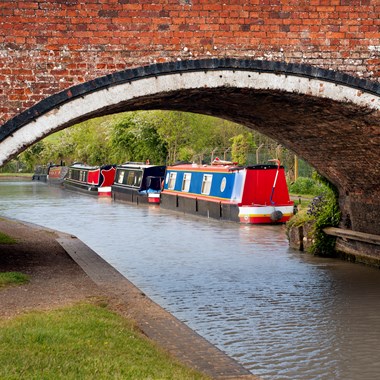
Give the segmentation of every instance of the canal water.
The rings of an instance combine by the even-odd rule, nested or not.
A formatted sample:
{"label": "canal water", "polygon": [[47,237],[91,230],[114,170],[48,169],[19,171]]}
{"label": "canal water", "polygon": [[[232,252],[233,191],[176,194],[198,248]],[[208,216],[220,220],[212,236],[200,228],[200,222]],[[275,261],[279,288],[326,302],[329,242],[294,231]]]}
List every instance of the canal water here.
{"label": "canal water", "polygon": [[315,379],[374,380],[380,377],[380,274],[379,270],[336,260],[317,258],[289,249],[283,226],[250,226],[186,216],[152,206],[137,206],[113,202],[109,199],[100,199],[34,182],[0,182],[0,215],[34,223],[76,235],[154,300],[211,342],[241,363],[253,373],[264,379]]}

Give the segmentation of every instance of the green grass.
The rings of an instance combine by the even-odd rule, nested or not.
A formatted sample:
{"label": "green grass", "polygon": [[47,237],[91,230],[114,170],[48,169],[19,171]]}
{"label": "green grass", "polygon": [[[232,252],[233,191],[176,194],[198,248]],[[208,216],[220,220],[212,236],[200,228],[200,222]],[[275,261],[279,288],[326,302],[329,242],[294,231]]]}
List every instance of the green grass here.
{"label": "green grass", "polygon": [[132,323],[104,307],[88,304],[83,304],[47,312],[35,312],[9,320],[0,320],[0,379],[9,379],[96,379],[206,379],[208,378],[183,366],[158,348],[134,328]]}
{"label": "green grass", "polygon": [[311,195],[299,194],[291,193],[290,196],[292,200],[293,200],[295,205],[300,205],[302,209],[307,207],[313,199],[315,197]]}
{"label": "green grass", "polygon": [[22,273],[18,272],[0,272],[0,289],[11,285],[18,285],[23,284],[29,281],[29,280],[28,276]]}
{"label": "green grass", "polygon": [[0,178],[3,177],[29,177],[33,176],[33,173],[24,173],[18,172],[20,173],[0,173]]}
{"label": "green grass", "polygon": [[0,231],[0,244],[15,244],[16,242],[17,241],[13,238]]}

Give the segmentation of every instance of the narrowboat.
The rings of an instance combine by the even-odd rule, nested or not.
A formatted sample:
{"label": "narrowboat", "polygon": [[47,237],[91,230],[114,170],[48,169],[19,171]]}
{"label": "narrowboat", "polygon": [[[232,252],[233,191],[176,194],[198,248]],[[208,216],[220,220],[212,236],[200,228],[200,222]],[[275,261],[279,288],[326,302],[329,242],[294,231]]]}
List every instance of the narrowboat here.
{"label": "narrowboat", "polygon": [[37,165],[35,168],[32,178],[33,181],[38,181],[47,182],[48,172],[48,167],[45,165]]}
{"label": "narrowboat", "polygon": [[62,163],[60,165],[56,164],[51,164],[48,166],[48,170],[47,179],[48,183],[52,185],[62,186],[64,180],[68,173],[69,169],[69,168]]}
{"label": "narrowboat", "polygon": [[122,201],[139,204],[140,203],[160,204],[160,195],[165,173],[165,166],[160,166],[137,162],[127,162],[117,166],[114,183],[112,186],[112,198],[116,201]]}
{"label": "narrowboat", "polygon": [[294,204],[290,199],[285,177],[285,172],[279,161],[275,160],[277,164],[267,164],[241,167],[229,162],[216,159],[211,165],[181,164],[167,167],[164,185],[161,195],[161,207],[212,218],[239,222],[249,224],[275,224],[287,222],[293,214]]}
{"label": "narrowboat", "polygon": [[35,171],[33,175],[32,180],[36,180],[46,182],[50,184],[56,184],[61,185],[68,171],[68,167],[64,165],[62,161],[60,165],[51,163],[47,165],[40,165],[36,166]]}
{"label": "narrowboat", "polygon": [[104,196],[111,196],[111,187],[114,181],[115,173],[115,165],[91,166],[79,163],[76,163],[69,167],[68,173],[63,182],[64,187],[71,190],[77,190],[89,194]]}

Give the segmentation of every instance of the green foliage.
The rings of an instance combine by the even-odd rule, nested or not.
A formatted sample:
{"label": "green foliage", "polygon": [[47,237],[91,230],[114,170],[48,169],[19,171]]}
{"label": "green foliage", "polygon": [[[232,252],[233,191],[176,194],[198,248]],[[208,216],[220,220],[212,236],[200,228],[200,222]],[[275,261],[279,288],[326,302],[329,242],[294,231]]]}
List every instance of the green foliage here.
{"label": "green foliage", "polygon": [[332,185],[325,185],[326,189],[321,196],[314,198],[309,207],[308,213],[315,218],[314,231],[314,237],[315,241],[311,248],[312,253],[322,256],[330,256],[334,251],[334,249],[336,238],[332,236],[327,235],[322,231],[326,227],[338,227],[341,217],[338,201],[338,195],[335,189]]}
{"label": "green foliage", "polygon": [[166,143],[167,155],[167,163],[173,163],[178,160],[179,149],[187,144],[190,132],[190,127],[187,121],[187,118],[183,116],[181,112],[176,111],[172,112],[164,111],[157,111],[153,112],[150,112],[145,115],[153,123],[160,138]]}
{"label": "green foliage", "polygon": [[314,218],[307,212],[307,208],[303,209],[302,209],[292,216],[290,220],[286,223],[287,234],[289,237],[289,233],[288,233],[291,228],[298,227],[303,225],[314,220]]}
{"label": "green foliage", "polygon": [[63,379],[67,380],[76,379],[206,379],[206,377],[183,366],[156,347],[127,320],[109,311],[104,307],[85,304],[47,312],[32,313],[10,320],[1,320],[0,325],[0,379]]}
{"label": "green foliage", "polygon": [[315,173],[313,181],[319,184],[320,191],[318,196],[315,197],[309,204],[307,209],[300,212],[293,216],[287,224],[288,233],[290,228],[301,226],[308,224],[311,228],[311,233],[314,241],[310,249],[311,253],[321,256],[331,256],[334,251],[335,242],[336,238],[325,234],[322,230],[326,227],[335,227],[339,225],[341,215],[338,202],[338,194],[335,188],[324,178]]}
{"label": "green foliage", "polygon": [[150,163],[161,164],[165,162],[167,152],[165,143],[160,136],[151,120],[144,118],[144,114],[135,112],[126,114],[118,123],[113,126],[111,133],[111,153],[113,161],[119,163],[127,161],[140,161],[144,162],[149,159]]}
{"label": "green foliage", "polygon": [[83,123],[79,126],[69,130],[69,140],[73,146],[76,155],[75,160],[92,165],[99,165],[109,163],[108,136],[108,126],[103,124],[96,119],[92,119]]}
{"label": "green foliage", "polygon": [[248,155],[249,151],[256,146],[255,145],[251,133],[246,133],[244,134],[240,134],[231,138],[232,145],[231,150],[232,161],[236,162],[241,165],[247,165]]}
{"label": "green foliage", "polygon": [[32,172],[34,171],[34,167],[40,162],[41,162],[44,149],[45,146],[43,141],[39,141],[19,155],[17,162],[16,160],[16,165],[19,169],[14,171],[22,170],[28,172]]}
{"label": "green foliage", "polygon": [[293,194],[304,195],[320,195],[323,190],[323,186],[321,182],[314,179],[313,178],[299,177],[294,183],[290,184],[289,188],[289,192]]}
{"label": "green foliage", "polygon": [[0,172],[0,179],[3,178],[9,177],[16,178],[25,179],[29,179],[32,177],[33,173],[19,172],[14,173],[12,172]]}
{"label": "green foliage", "polygon": [[105,116],[89,120],[49,136],[42,141],[29,148],[15,160],[8,164],[8,172],[28,171],[33,172],[35,166],[63,162],[68,165],[77,160],[91,165],[110,164],[118,164],[128,161],[145,161],[149,159],[152,164],[171,164],[177,161],[194,161],[198,163],[209,163],[216,157],[226,160],[232,160],[244,164],[267,163],[268,159],[279,158],[292,178],[292,171],[294,160],[294,154],[266,136],[230,121],[205,115],[184,112],[155,110],[156,111],[138,111]]}
{"label": "green foliage", "polygon": [[178,157],[179,161],[188,162],[189,162],[193,161],[195,156],[196,156],[195,150],[187,146],[186,146],[179,148]]}
{"label": "green foliage", "polygon": [[18,272],[1,272],[0,275],[0,289],[5,287],[7,286],[16,285],[20,285],[25,283],[29,281],[29,277],[26,275],[22,273]]}

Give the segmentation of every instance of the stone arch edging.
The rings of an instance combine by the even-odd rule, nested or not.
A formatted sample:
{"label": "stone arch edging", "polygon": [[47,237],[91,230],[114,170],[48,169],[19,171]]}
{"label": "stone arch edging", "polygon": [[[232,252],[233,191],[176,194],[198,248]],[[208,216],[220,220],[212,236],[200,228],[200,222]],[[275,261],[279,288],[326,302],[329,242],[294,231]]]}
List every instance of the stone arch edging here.
{"label": "stone arch edging", "polygon": [[323,69],[309,65],[288,63],[275,61],[253,60],[225,59],[204,59],[200,60],[179,61],[154,64],[137,68],[128,69],[110,74],[90,81],[73,86],[56,94],[50,96],[5,123],[0,129],[0,142],[6,137],[2,131],[7,130],[7,135],[50,110],[76,98],[108,87],[118,85],[127,82],[134,81],[151,76],[154,76],[192,71],[215,70],[240,70],[287,75],[298,76],[335,83],[380,96],[380,83],[373,82],[336,71]]}
{"label": "stone arch edging", "polygon": [[[317,96],[329,97],[336,100],[351,102],[374,109],[380,109],[380,83],[373,82],[336,71],[323,69],[314,66],[274,61],[224,58],[226,59],[208,59],[168,62],[128,69],[103,76],[90,81],[73,86],[56,94],[51,95],[13,118],[0,127],[0,143],[20,130],[28,124],[35,122],[41,117],[54,110],[58,113],[60,108],[71,102],[88,97],[95,93],[100,93],[104,90],[108,91],[122,85],[134,83],[141,80],[143,93],[139,93],[139,96],[144,96],[144,88],[148,96],[151,88],[143,85],[144,81],[151,78],[160,79],[165,77],[167,82],[170,82],[168,78],[176,76],[179,83],[185,78],[179,79],[177,78],[196,73],[191,77],[195,85],[191,88],[232,86],[236,87],[275,90],[281,90],[289,92],[297,92]],[[33,143],[30,137],[23,142],[29,146]],[[202,72],[209,74],[209,78],[199,77]],[[41,133],[36,137],[35,141],[47,134]],[[190,88],[191,84],[182,82],[184,87]],[[157,87],[163,88],[163,80]],[[322,91],[320,87],[326,85],[326,89]],[[17,146],[21,149],[22,142]],[[314,82],[314,88],[310,83]],[[325,91],[325,95],[320,93]]]}

